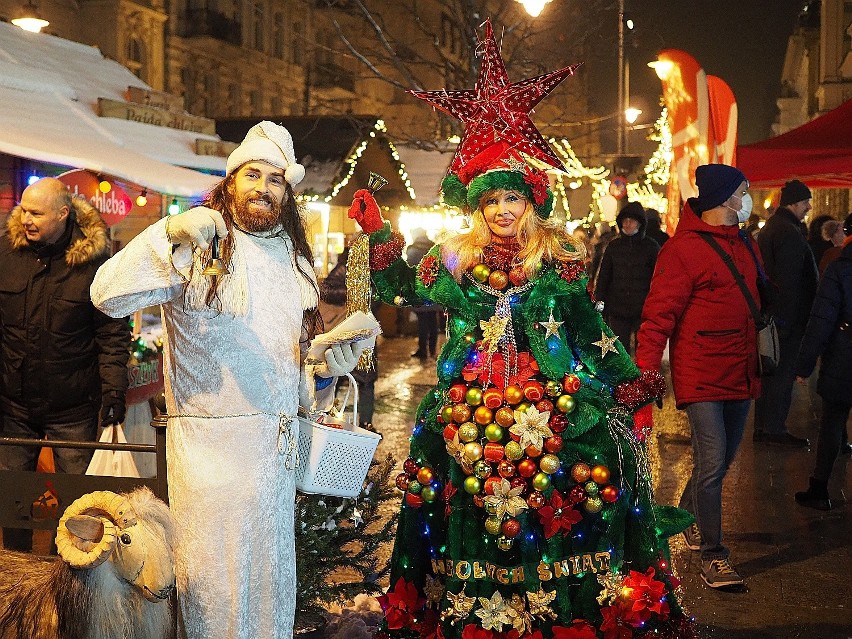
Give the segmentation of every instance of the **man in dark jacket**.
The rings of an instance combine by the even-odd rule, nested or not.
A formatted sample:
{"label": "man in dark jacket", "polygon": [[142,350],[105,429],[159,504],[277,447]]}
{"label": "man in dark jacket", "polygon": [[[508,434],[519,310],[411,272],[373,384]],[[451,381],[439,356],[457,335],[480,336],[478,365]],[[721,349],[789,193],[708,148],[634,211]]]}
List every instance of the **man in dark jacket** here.
{"label": "man in dark jacket", "polygon": [[661,227],[661,221],[660,214],[657,210],[648,208],[645,212],[647,220],[646,236],[654,240],[659,244],[661,248],[670,237]]}
{"label": "man in dark jacket", "polygon": [[750,252],[747,235],[739,232],[738,219],[746,220],[750,206],[747,178],[735,168],[719,164],[699,166],[695,176],[700,196],[687,200],[674,235],[660,252],[650,291],[643,310],[636,360],[641,370],[659,370],[666,343],[670,340],[672,381],[677,406],[687,411],[691,429],[693,456],[693,471],[680,500],[680,507],[692,513],[697,521],[684,532],[687,548],[701,552],[701,576],[711,588],[741,587],[743,581],[728,561],[729,551],[722,543],[722,489],[724,477],[738,450],[751,402],[760,392],[755,322],[744,295],[722,258],[705,238],[710,238],[728,255],[744,279],[752,298],[757,298],[758,255]]}
{"label": "man in dark jacket", "polygon": [[595,295],[597,300],[604,303],[603,313],[606,322],[617,336],[628,353],[632,354],[634,350],[630,339],[639,329],[644,301],[647,295],[660,247],[657,242],[645,236],[647,221],[643,207],[637,202],[628,202],[615,218],[620,234],[609,243],[604,253],[596,282]]}
{"label": "man in dark jacket", "polygon": [[[0,403],[2,407],[2,436],[57,440],[88,441],[96,440],[99,409],[104,425],[124,421],[130,334],[127,319],[110,319],[91,304],[89,289],[98,267],[107,259],[107,231],[96,209],[80,198],[72,198],[65,184],[54,178],[44,178],[29,186],[9,216],[6,234],[0,238]],[[39,448],[0,446],[0,470],[35,470]],[[93,451],[54,448],[55,470],[67,473],[85,473]],[[4,529],[4,546],[20,550],[30,550],[32,542],[31,530]]]}
{"label": "man in dark jacket", "polygon": [[791,180],[781,190],[780,206],[763,227],[757,239],[765,264],[767,275],[776,288],[772,310],[779,332],[779,362],[774,374],[764,380],[762,397],[756,402],[754,440],[796,447],[806,447],[810,444],[806,438],[798,437],[788,432],[786,422],[791,403],[795,361],[805,329],[817,286],[818,272],[812,251],[801,231],[800,224],[811,208],[811,193],[807,186],[798,180]]}
{"label": "man in dark jacket", "polygon": [[[410,355],[424,360],[428,357],[436,358],[437,352],[438,314],[442,307],[430,303],[422,306],[412,307],[417,318],[418,328],[418,349]],[[406,250],[406,263],[415,268],[432,247],[434,243],[429,239],[425,229],[417,228],[412,231],[413,240]]]}
{"label": "man in dark jacket", "polygon": [[821,280],[802,342],[794,370],[802,384],[813,371],[818,357],[822,357],[817,389],[823,401],[821,422],[815,466],[808,490],[795,493],[797,503],[821,510],[830,510],[832,506],[827,487],[841,444],[852,405],[852,242],[847,240],[839,258],[828,265]]}

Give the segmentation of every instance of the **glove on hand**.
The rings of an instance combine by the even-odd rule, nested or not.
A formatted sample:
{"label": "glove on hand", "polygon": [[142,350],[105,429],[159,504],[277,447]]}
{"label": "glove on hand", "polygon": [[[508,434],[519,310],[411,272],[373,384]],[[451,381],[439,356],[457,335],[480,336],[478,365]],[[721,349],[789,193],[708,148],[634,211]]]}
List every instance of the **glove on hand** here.
{"label": "glove on hand", "polygon": [[227,236],[228,232],[225,222],[220,212],[213,209],[201,206],[190,209],[183,213],[169,217],[166,226],[167,235],[172,245],[178,245],[188,243],[203,250],[207,249],[215,234],[221,239]]}
{"label": "glove on hand", "polygon": [[101,418],[100,427],[106,427],[111,425],[123,423],[125,419],[126,413],[125,397],[120,394],[112,393],[102,398]]}
{"label": "glove on hand", "polygon": [[651,404],[647,404],[635,412],[633,417],[634,425],[633,430],[635,435],[639,441],[644,441],[653,428],[653,409]]}
{"label": "glove on hand", "polygon": [[355,192],[352,204],[349,209],[348,213],[348,217],[357,221],[363,231],[369,234],[380,230],[383,226],[384,222],[381,216],[380,210],[374,197],[370,191],[366,189],[361,189]]}
{"label": "glove on hand", "polygon": [[352,371],[356,366],[365,347],[359,342],[349,344],[339,344],[332,346],[326,350],[324,355],[326,363],[317,367],[315,374],[320,377],[335,377],[344,375]]}

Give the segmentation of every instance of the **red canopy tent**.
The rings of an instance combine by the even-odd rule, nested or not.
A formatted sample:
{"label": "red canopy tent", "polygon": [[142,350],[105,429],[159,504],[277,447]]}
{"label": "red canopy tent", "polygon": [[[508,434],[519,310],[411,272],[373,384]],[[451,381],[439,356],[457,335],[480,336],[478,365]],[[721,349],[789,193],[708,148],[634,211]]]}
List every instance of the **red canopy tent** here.
{"label": "red canopy tent", "polygon": [[737,167],[748,177],[751,187],[762,188],[775,188],[783,186],[785,181],[795,178],[800,179],[812,188],[852,188],[852,100],[848,100],[837,108],[791,131],[770,139],[744,146],[737,146]]}

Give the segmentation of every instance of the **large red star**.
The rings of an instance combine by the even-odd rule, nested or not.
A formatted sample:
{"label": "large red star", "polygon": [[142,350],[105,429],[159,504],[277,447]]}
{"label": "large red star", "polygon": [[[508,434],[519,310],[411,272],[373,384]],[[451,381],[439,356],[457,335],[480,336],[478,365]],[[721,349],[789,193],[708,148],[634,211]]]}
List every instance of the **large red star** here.
{"label": "large red star", "polygon": [[449,168],[451,173],[457,173],[459,168],[481,151],[499,140],[558,169],[563,169],[563,165],[536,128],[529,116],[534,107],[560,83],[581,65],[576,64],[553,72],[514,83],[510,83],[489,19],[485,24],[485,36],[481,43],[481,64],[474,90],[409,91],[415,96],[459,119],[465,126],[463,137]]}

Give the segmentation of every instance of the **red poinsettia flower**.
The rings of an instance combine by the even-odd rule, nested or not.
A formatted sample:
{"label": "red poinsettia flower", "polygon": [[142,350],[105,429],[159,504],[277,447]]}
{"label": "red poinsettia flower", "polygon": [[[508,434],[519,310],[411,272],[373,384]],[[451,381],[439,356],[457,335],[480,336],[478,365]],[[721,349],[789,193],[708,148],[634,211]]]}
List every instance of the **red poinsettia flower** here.
{"label": "red poinsettia flower", "polygon": [[582,520],[582,515],[573,507],[573,503],[562,495],[559,491],[554,489],[549,502],[537,510],[537,512],[544,530],[545,538],[550,538],[561,531],[565,534],[570,531],[573,526]]}
{"label": "red poinsettia flower", "polygon": [[633,635],[633,631],[630,625],[626,624],[622,618],[622,608],[618,604],[600,609],[603,619],[600,629],[604,634],[604,639],[632,639]]}
{"label": "red poinsettia flower", "polygon": [[541,631],[537,629],[524,635],[523,635],[522,639],[543,639],[543,635]]}
{"label": "red poinsettia flower", "polygon": [[580,278],[585,272],[585,267],[582,261],[578,261],[562,262],[559,271],[560,277],[566,282],[570,283]]}
{"label": "red poinsettia flower", "polygon": [[438,611],[433,609],[427,609],[423,614],[419,623],[414,624],[413,629],[420,633],[420,639],[444,639],[444,637],[440,623],[440,617]]}
{"label": "red poinsettia flower", "polygon": [[414,583],[406,582],[404,578],[400,577],[392,590],[383,595],[377,597],[386,619],[388,628],[394,630],[410,626],[413,622],[415,613],[423,609],[426,600],[420,596]]}
{"label": "red poinsettia flower", "polygon": [[663,620],[668,618],[669,606],[664,597],[666,593],[665,584],[661,581],[654,579],[655,571],[654,567],[649,567],[644,574],[637,571],[630,571],[629,576],[624,579],[622,584],[625,601],[625,613],[622,618],[635,627],[640,626],[650,618],[653,613]]}
{"label": "red poinsettia flower", "polygon": [[481,626],[474,624],[467,624],[463,630],[461,638],[464,639],[497,639],[496,634],[491,630],[484,630]]}
{"label": "red poinsettia flower", "polygon": [[549,178],[546,172],[542,170],[535,170],[528,173],[524,172],[524,181],[531,187],[532,191],[533,199],[536,205],[541,205],[545,203],[547,199],[547,190],[549,187]]}
{"label": "red poinsettia flower", "polygon": [[597,639],[596,629],[583,619],[574,619],[570,627],[556,626],[552,626],[553,639]]}
{"label": "red poinsettia flower", "polygon": [[418,276],[422,283],[427,287],[431,287],[437,278],[439,265],[437,258],[433,255],[428,255],[423,258],[418,266]]}
{"label": "red poinsettia flower", "polygon": [[[478,372],[479,381],[483,386],[487,382],[501,389],[507,385],[506,378],[506,361],[502,353],[496,351],[492,356],[489,377],[489,369],[484,364],[485,357],[480,357]],[[516,355],[517,373],[509,376],[508,385],[521,385],[535,376],[539,369],[538,364],[530,352],[524,351]]]}

